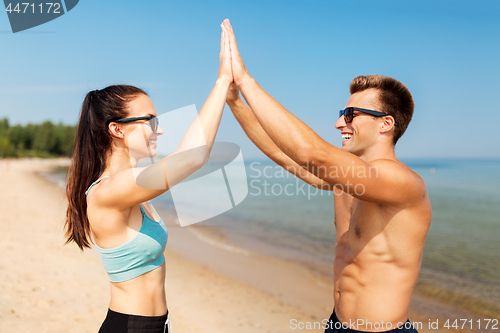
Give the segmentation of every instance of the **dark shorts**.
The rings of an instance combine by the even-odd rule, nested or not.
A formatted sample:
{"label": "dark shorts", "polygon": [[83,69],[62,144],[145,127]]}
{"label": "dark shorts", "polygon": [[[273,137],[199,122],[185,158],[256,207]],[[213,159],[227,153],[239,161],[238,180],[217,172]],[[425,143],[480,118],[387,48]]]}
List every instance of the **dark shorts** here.
{"label": "dark shorts", "polygon": [[168,313],[162,316],[146,316],[132,315],[120,313],[108,309],[107,315],[98,333],[170,333],[167,324]]}
{"label": "dark shorts", "polygon": [[[324,333],[367,333],[367,331],[361,331],[348,328],[340,322],[336,315],[335,310],[334,310],[329,320]],[[376,333],[418,333],[418,331],[413,327],[411,323],[408,318],[406,323],[396,328]]]}

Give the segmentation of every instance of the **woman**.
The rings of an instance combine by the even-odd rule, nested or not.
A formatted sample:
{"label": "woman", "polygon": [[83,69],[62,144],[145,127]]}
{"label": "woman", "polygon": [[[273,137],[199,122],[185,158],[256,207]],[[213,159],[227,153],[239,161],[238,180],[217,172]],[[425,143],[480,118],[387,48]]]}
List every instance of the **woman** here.
{"label": "woman", "polygon": [[156,155],[156,140],[163,132],[158,122],[153,104],[145,92],[138,88],[124,85],[113,86],[89,92],[84,100],[77,131],[67,192],[69,204],[67,212],[66,225],[67,242],[75,242],[81,249],[90,248],[92,237],[111,282],[111,297],[107,316],[99,331],[100,333],[143,332],[167,332],[168,313],[165,294],[165,266],[163,253],[167,239],[166,227],[148,200],[163,193],[198,169],[207,161],[220,121],[229,87],[232,81],[228,35],[222,24],[219,76],[213,89],[199,113],[198,118],[188,130],[178,148],[173,154],[146,168],[136,168],[140,159]]}

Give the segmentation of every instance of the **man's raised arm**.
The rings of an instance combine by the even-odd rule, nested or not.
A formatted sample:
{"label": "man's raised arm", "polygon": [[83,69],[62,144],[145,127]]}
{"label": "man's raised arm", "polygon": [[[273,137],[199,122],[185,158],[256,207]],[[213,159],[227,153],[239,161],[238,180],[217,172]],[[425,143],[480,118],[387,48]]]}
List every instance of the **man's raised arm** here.
{"label": "man's raised arm", "polygon": [[303,168],[283,152],[273,141],[264,130],[252,112],[240,97],[238,91],[234,85],[231,85],[227,98],[227,103],[237,120],[248,137],[262,152],[276,163],[292,174],[306,182],[311,186],[325,190],[333,190],[334,187],[328,183],[320,179]]}
{"label": "man's raised arm", "polygon": [[[309,127],[299,119],[289,112],[264,90],[249,74],[240,56],[233,29],[228,20],[224,20],[224,24],[229,32],[232,68],[234,82],[244,97],[253,113],[263,129],[280,150],[299,165],[326,182],[336,186],[348,193],[363,200],[387,204],[404,205],[425,196],[425,185],[413,172],[396,161],[388,160],[380,160],[370,164],[355,155],[340,149],[326,142]],[[394,196],[395,190],[399,191],[398,196]]]}

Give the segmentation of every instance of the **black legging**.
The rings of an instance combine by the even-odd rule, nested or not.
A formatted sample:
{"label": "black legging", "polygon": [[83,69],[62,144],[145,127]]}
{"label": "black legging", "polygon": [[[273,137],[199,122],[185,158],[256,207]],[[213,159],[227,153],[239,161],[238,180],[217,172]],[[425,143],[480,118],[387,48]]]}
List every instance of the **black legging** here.
{"label": "black legging", "polygon": [[107,315],[98,333],[127,333],[131,332],[138,333],[170,333],[167,326],[168,313],[162,316],[142,316],[119,313],[108,309]]}

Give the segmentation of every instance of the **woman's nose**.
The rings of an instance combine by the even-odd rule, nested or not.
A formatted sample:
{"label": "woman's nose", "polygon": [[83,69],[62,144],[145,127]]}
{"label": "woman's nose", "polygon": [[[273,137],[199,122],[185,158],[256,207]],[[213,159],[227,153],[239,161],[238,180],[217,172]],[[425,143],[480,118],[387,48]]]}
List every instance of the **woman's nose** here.
{"label": "woman's nose", "polygon": [[158,127],[155,133],[158,135],[160,135],[164,134],[164,132],[160,125],[158,125]]}

